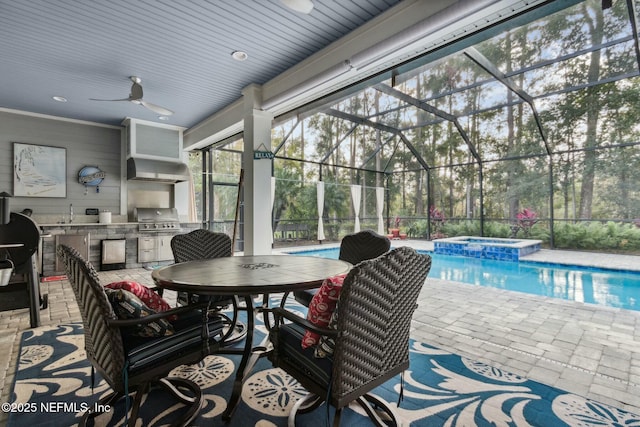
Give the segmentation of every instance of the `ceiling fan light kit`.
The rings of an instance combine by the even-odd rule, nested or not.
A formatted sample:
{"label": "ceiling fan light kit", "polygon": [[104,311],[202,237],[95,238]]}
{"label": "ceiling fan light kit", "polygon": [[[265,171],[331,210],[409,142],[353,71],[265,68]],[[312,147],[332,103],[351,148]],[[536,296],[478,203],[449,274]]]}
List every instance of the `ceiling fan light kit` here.
{"label": "ceiling fan light kit", "polygon": [[91,100],[98,101],[129,101],[135,104],[141,105],[146,108],[160,115],[169,116],[173,114],[173,111],[152,103],[148,102],[143,99],[143,89],[141,85],[142,80],[136,76],[130,76],[130,79],[133,83],[131,88],[129,97],[121,99],[98,99],[90,98]]}
{"label": "ceiling fan light kit", "polygon": [[313,2],[310,0],[280,0],[286,7],[300,13],[309,14],[313,10],[314,6]]}

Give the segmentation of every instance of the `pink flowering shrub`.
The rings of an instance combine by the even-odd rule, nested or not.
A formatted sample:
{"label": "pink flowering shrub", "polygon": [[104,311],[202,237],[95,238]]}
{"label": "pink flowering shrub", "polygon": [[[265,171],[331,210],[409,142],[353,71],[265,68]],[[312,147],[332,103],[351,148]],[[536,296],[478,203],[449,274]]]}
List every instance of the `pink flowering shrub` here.
{"label": "pink flowering shrub", "polygon": [[538,221],[537,217],[537,213],[530,209],[526,208],[516,215],[517,224],[515,225],[514,236],[518,230],[522,230],[526,238],[529,236],[532,228]]}
{"label": "pink flowering shrub", "polygon": [[429,207],[429,218],[431,223],[432,233],[439,233],[441,228],[445,221],[445,217],[443,213],[434,206]]}

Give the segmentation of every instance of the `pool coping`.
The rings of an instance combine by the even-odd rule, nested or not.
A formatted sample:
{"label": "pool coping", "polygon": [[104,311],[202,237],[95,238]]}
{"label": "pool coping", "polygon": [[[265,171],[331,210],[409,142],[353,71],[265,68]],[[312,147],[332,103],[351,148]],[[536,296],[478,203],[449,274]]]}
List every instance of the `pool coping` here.
{"label": "pool coping", "polygon": [[[539,245],[543,242],[541,240],[531,239],[503,238],[468,236],[458,236],[433,240],[433,244],[444,243],[449,243],[473,245],[486,246],[506,247],[511,248],[520,249],[534,245]],[[479,241],[470,241],[468,240],[477,240]],[[490,240],[492,242],[485,242]],[[484,242],[479,240],[485,240]]]}

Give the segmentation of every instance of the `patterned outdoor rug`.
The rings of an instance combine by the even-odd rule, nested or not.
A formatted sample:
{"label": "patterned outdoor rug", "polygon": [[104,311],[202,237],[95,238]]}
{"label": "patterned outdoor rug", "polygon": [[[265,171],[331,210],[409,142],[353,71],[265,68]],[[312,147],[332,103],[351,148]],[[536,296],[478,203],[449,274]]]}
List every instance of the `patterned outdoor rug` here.
{"label": "patterned outdoor rug", "polygon": [[[542,427],[571,426],[640,426],[640,416],[538,383],[437,349],[418,342],[411,342],[411,368],[405,374],[404,398],[398,411],[406,426],[538,426]],[[39,328],[23,332],[20,358],[11,400],[13,405],[8,426],[69,426],[77,424],[76,411],[92,405],[110,389],[97,375],[94,391],[90,386],[90,368],[84,354],[82,326],[77,323]],[[220,418],[230,394],[236,364],[240,362],[237,356],[209,356],[199,364],[178,369],[174,374],[192,379],[204,389],[206,402],[193,424],[197,426],[286,426],[288,413],[296,401],[305,391],[281,370],[272,368],[268,360],[262,359],[245,385],[242,400],[230,422],[226,423]],[[144,420],[140,425],[168,425],[181,406],[160,389],[146,398],[141,409]],[[326,405],[311,413],[297,416],[298,426],[328,426]],[[124,398],[113,409],[97,419],[96,425],[124,425]],[[397,402],[400,383],[397,378],[378,388],[376,394],[390,402]],[[356,410],[345,410],[341,424],[345,426],[371,426],[370,422]]]}

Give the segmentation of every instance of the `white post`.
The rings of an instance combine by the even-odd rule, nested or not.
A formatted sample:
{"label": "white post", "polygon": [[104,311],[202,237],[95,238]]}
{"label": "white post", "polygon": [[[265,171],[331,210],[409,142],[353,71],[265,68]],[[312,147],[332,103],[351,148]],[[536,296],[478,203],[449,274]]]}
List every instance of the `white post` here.
{"label": "white post", "polygon": [[250,85],[243,90],[245,111],[244,116],[244,236],[244,254],[249,255],[262,255],[271,253],[272,234],[271,229],[271,179],[272,159],[254,159],[254,151],[263,149],[262,145],[271,151],[271,133],[273,114],[259,109],[262,101],[261,87],[256,85]]}
{"label": "white post", "polygon": [[354,207],[355,219],[354,232],[360,232],[360,219],[359,219],[361,200],[361,191],[362,189],[360,185],[351,185],[351,194]]}
{"label": "white post", "polygon": [[317,181],[317,198],[318,220],[318,227],[317,231],[318,235],[318,240],[320,241],[325,240],[324,228],[323,221],[324,197],[324,181]]}
{"label": "white post", "polygon": [[386,234],[384,230],[383,212],[384,204],[384,187],[376,187],[376,209],[378,220],[378,233],[382,235]]}

